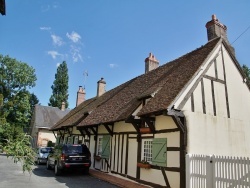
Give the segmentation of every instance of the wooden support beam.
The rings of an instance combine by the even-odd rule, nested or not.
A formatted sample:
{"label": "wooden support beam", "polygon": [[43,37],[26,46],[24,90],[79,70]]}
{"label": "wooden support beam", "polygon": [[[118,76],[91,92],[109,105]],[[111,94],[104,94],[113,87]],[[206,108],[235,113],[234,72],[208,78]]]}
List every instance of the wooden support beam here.
{"label": "wooden support beam", "polygon": [[139,130],[142,120],[140,119],[135,119],[134,116],[131,115],[130,117],[125,120],[125,123],[131,123],[134,127],[137,133],[139,134],[140,132],[140,128]]}
{"label": "wooden support beam", "polygon": [[165,181],[166,185],[167,188],[171,188],[169,182],[164,168],[161,168],[162,173]]}
{"label": "wooden support beam", "polygon": [[108,126],[110,125],[104,124],[104,126],[112,137],[113,135],[113,125],[111,125],[112,127],[112,131],[111,128]]}
{"label": "wooden support beam", "polygon": [[88,137],[90,138],[91,133],[89,132],[88,128],[85,127],[83,128]]}
{"label": "wooden support beam", "polygon": [[140,128],[140,124],[139,124],[132,122],[131,124],[133,125],[135,129],[138,134],[140,133],[140,129],[138,128]]}
{"label": "wooden support beam", "polygon": [[[90,128],[95,136],[96,134],[97,136],[97,127],[90,127]],[[96,128],[96,129],[95,130],[95,128]]]}
{"label": "wooden support beam", "polygon": [[135,119],[134,116],[131,115],[130,117],[125,120],[125,123],[133,123],[140,124],[141,123],[141,119]]}
{"label": "wooden support beam", "polygon": [[56,136],[54,131],[52,131],[55,137],[56,138],[58,137]]}
{"label": "wooden support beam", "polygon": [[66,127],[65,129],[68,133],[71,137],[73,131],[73,127]]}
{"label": "wooden support beam", "polygon": [[153,118],[146,118],[144,119],[150,129],[152,133],[155,133],[155,127],[154,123],[155,119]]}
{"label": "wooden support beam", "polygon": [[58,131],[61,137],[62,135],[62,138],[64,134],[63,133],[61,130],[58,130]]}
{"label": "wooden support beam", "polygon": [[82,136],[85,137],[84,131],[82,129],[78,129]]}

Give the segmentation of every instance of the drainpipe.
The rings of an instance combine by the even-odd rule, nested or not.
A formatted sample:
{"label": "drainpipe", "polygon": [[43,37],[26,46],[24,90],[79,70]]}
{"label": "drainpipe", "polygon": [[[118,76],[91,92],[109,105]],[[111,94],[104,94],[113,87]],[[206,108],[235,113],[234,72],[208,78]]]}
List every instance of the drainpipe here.
{"label": "drainpipe", "polygon": [[185,188],[186,186],[186,168],[185,159],[187,143],[187,130],[186,126],[185,117],[182,111],[174,109],[175,108],[169,108],[171,109],[167,109],[167,114],[165,115],[171,116],[179,129],[180,129],[180,186],[181,188]]}

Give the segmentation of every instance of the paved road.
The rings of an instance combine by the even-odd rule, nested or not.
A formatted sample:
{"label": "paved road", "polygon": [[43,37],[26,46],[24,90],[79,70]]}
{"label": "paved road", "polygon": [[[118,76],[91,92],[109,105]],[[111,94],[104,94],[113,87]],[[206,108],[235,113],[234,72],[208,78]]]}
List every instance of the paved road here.
{"label": "paved road", "polygon": [[34,170],[31,174],[27,173],[23,173],[22,170],[21,164],[14,164],[11,159],[7,159],[4,154],[0,154],[0,188],[58,188],[88,188],[117,188],[117,186],[112,185],[108,183],[88,175],[84,175],[79,172],[69,172],[61,176],[55,176],[53,170],[47,170],[45,165],[34,166]]}

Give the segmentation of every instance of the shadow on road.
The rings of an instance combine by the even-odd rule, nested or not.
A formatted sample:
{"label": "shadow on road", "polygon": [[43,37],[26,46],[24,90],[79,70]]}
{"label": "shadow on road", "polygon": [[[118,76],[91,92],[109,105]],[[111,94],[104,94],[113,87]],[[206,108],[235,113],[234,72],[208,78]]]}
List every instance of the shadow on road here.
{"label": "shadow on road", "polygon": [[85,174],[81,171],[79,170],[65,171],[62,175],[58,176],[55,176],[54,171],[55,170],[48,170],[46,169],[46,165],[36,165],[33,171],[33,174],[40,177],[48,178],[52,178],[56,180],[58,182],[66,185],[67,187],[72,188],[82,188],[84,184],[84,188],[96,187],[109,188],[117,188],[117,186],[111,184],[98,179],[87,174]]}
{"label": "shadow on road", "polygon": [[62,175],[58,176],[55,176],[53,168],[52,170],[48,170],[46,169],[46,165],[35,165],[35,167],[32,172],[36,175],[42,177],[62,177],[71,176],[69,177],[76,176],[89,176],[86,174],[82,174],[84,173],[79,170],[75,170],[65,171]]}

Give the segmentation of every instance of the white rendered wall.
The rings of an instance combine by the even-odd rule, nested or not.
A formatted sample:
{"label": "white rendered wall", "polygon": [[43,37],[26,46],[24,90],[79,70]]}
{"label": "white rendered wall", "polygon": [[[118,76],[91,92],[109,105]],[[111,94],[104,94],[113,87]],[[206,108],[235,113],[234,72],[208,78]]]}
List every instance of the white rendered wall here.
{"label": "white rendered wall", "polygon": [[[250,139],[249,135],[250,131],[250,118],[249,114],[250,110],[250,93],[248,88],[244,82],[242,77],[239,71],[223,46],[223,52],[225,67],[229,109],[230,111],[230,118],[228,118],[227,112],[225,84],[214,82],[214,91],[216,111],[216,115],[214,115],[213,105],[211,95],[211,80],[204,78],[205,99],[206,109],[206,113],[205,115],[201,109],[202,103],[202,96],[199,84],[194,92],[194,112],[191,112],[191,103],[190,98],[182,109],[186,118],[188,138],[187,151],[189,153],[203,154],[210,155],[210,154],[232,156],[250,156]],[[216,60],[218,76],[219,79],[224,80],[222,52]],[[212,74],[215,72],[213,64],[205,75],[216,76]]]}

